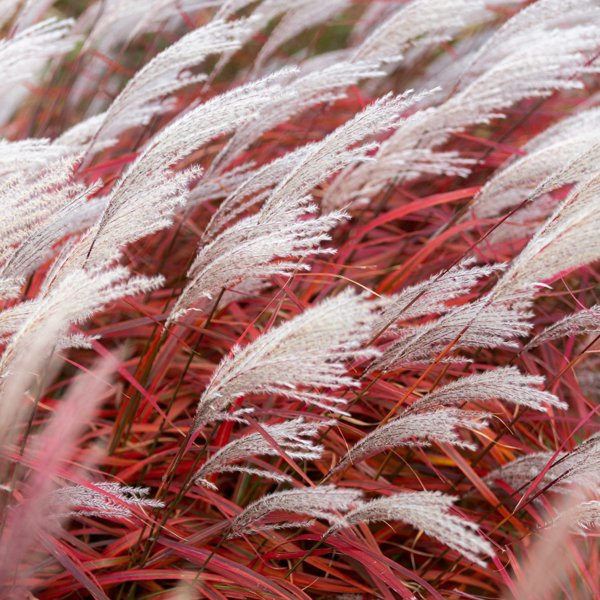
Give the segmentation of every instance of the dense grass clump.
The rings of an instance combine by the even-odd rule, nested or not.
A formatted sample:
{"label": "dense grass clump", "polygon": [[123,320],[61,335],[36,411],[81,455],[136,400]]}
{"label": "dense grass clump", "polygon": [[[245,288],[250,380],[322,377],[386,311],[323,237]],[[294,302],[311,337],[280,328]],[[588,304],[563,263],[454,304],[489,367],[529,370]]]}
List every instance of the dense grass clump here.
{"label": "dense grass clump", "polygon": [[172,598],[320,600],[600,598],[600,562],[595,530],[600,521],[599,359],[600,145],[597,76],[600,52],[600,8],[595,0],[102,0],[96,2],[0,0],[0,470],[0,596],[10,598],[122,600]]}

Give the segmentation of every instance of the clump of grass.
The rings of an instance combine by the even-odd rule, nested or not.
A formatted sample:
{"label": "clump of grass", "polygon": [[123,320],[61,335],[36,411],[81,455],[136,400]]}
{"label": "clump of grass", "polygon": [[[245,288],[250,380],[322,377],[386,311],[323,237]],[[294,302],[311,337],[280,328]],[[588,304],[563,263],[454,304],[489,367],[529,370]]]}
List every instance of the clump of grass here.
{"label": "clump of grass", "polygon": [[[597,78],[600,43],[600,10],[594,0],[361,2],[349,0],[182,0],[67,2],[8,0],[0,4],[0,129],[0,233],[0,584],[4,598],[71,599],[228,598],[509,598],[600,597],[595,530],[600,522],[597,370],[599,319],[596,266],[600,257]],[[547,551],[561,543],[560,561]]]}

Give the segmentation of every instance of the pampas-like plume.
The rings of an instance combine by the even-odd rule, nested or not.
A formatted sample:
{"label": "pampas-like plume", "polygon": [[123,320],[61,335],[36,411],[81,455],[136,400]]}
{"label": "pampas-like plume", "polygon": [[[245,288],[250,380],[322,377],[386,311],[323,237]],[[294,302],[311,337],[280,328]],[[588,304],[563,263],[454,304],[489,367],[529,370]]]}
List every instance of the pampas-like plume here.
{"label": "pampas-like plume", "polygon": [[527,348],[534,348],[548,341],[560,338],[574,336],[586,333],[600,333],[600,304],[589,308],[585,308],[573,314],[567,316],[545,329],[527,344]]}
{"label": "pampas-like plume", "polygon": [[379,521],[402,521],[416,528],[462,554],[478,565],[486,566],[482,556],[492,557],[494,553],[491,544],[476,533],[477,525],[448,512],[455,501],[454,497],[444,495],[438,492],[407,492],[379,498],[367,502],[347,513],[342,521],[335,528]]}
{"label": "pampas-like plume", "polygon": [[197,429],[226,409],[231,402],[243,395],[259,393],[277,394],[337,412],[343,412],[344,400],[331,393],[343,387],[355,387],[358,383],[346,374],[348,361],[374,356],[376,351],[365,347],[373,332],[376,304],[364,296],[347,291],[307,310],[303,313],[262,335],[242,349],[234,349],[234,353],[220,362],[199,401],[192,429]]}
{"label": "pampas-like plume", "polygon": [[383,153],[377,154],[375,159],[358,165],[355,169],[349,168],[348,172],[340,174],[327,191],[323,200],[323,204],[330,208],[348,203],[357,206],[368,203],[370,198],[374,196],[387,184],[395,180],[409,181],[425,175],[446,175],[460,177],[466,177],[471,171],[471,167],[477,162],[473,159],[461,157],[459,153],[453,150],[446,152],[435,152],[427,148],[411,148],[413,149],[387,154]]}
{"label": "pampas-like plume", "polygon": [[582,110],[548,127],[525,144],[522,148],[530,154],[554,144],[559,144],[574,138],[579,139],[582,141],[587,140],[586,133],[590,134],[590,129],[596,128],[600,122],[600,106]]}
{"label": "pampas-like plume", "polygon": [[[5,592],[8,585],[11,589],[9,596],[22,598],[24,593],[20,571],[34,569],[40,564],[35,557],[40,544],[40,538],[55,534],[60,535],[56,528],[57,520],[49,517],[52,494],[56,488],[55,477],[64,474],[69,476],[79,450],[78,442],[89,426],[90,421],[107,394],[112,395],[110,376],[117,366],[115,356],[102,361],[97,369],[74,379],[74,383],[53,409],[52,416],[42,430],[32,439],[24,450],[27,465],[31,470],[7,509],[3,513],[3,525],[0,537],[0,576]],[[40,350],[34,338],[22,351],[29,353],[31,349]],[[39,356],[29,357],[33,360],[26,361],[39,368]],[[12,486],[24,477],[20,471],[12,480]],[[4,391],[11,386],[3,381]],[[8,448],[3,448],[3,455]]]}
{"label": "pampas-like plume", "polygon": [[470,58],[461,79],[464,85],[513,52],[522,50],[522,44],[526,43],[533,30],[548,30],[578,24],[597,23],[600,18],[600,10],[595,0],[537,0],[518,12],[495,32],[488,39]]}
{"label": "pampas-like plume", "polygon": [[4,176],[22,170],[28,170],[32,168],[41,168],[51,162],[59,159],[72,152],[76,152],[80,149],[75,147],[68,143],[53,143],[47,139],[28,139],[17,141],[11,141],[0,139],[0,175]]}
{"label": "pampas-like plume", "polygon": [[[14,251],[0,270],[1,276],[9,281],[21,282],[32,273],[49,258],[55,245],[67,236],[76,232],[80,232],[94,225],[100,217],[105,206],[103,199],[89,201],[87,195],[94,191],[93,187],[86,190],[85,194],[73,199],[53,213],[31,231],[18,247]],[[64,248],[69,248],[72,243],[67,241]]]}
{"label": "pampas-like plume", "polygon": [[[566,29],[539,29],[528,32],[526,38],[501,60],[492,64],[485,72],[439,106],[426,108],[411,115],[381,146],[372,163],[354,168],[351,181],[346,182],[332,205],[340,206],[356,198],[364,186],[371,197],[391,181],[413,177],[419,169],[423,150],[435,148],[448,140],[451,134],[476,124],[488,124],[491,120],[504,116],[502,112],[525,98],[548,96],[556,90],[580,89],[583,85],[580,78],[587,73],[598,72],[598,66],[592,61],[598,48],[599,27],[595,25],[582,25]],[[457,167],[463,170],[469,165],[454,155],[439,157],[438,168],[456,172]],[[431,169],[427,165],[435,162],[433,156],[427,155],[426,172]],[[377,176],[377,167],[381,163],[383,170],[381,176]],[[419,149],[415,160],[412,156],[414,149]],[[528,50],[526,54],[522,52],[524,43]]]}
{"label": "pampas-like plume", "polygon": [[258,71],[266,61],[280,46],[305,30],[327,21],[350,5],[350,0],[329,0],[325,2],[318,0],[284,0],[266,1],[258,10],[258,15],[262,12],[271,17],[274,5],[276,12],[281,12],[281,5],[285,6],[287,11],[263,45],[254,63],[254,72]]}
{"label": "pampas-like plume", "polygon": [[528,199],[536,199],[543,195],[553,191],[567,184],[576,183],[582,184],[596,174],[598,161],[600,154],[600,143],[596,142],[589,145],[573,157],[566,157],[570,159],[564,165],[540,183],[531,193]]}
{"label": "pampas-like plume", "polygon": [[[561,462],[569,453],[563,452],[555,453],[551,451],[545,451],[528,454],[514,460],[491,472],[485,479],[488,483],[493,483],[497,480],[502,480],[515,490],[519,489],[531,482],[551,463]],[[543,479],[547,483],[553,481],[556,476],[552,477],[548,476],[549,470]]]}
{"label": "pampas-like plume", "polygon": [[[332,485],[326,485],[313,488],[289,490],[270,494],[247,506],[233,521],[231,525],[231,535],[241,535],[255,531],[260,531],[294,527],[300,524],[290,519],[290,515],[302,515],[325,520],[331,525],[341,524],[342,518],[339,513],[343,513],[353,506],[360,502],[362,494],[361,490],[338,488]],[[281,519],[277,522],[269,522],[264,518],[274,512],[286,512],[285,521]]]}
{"label": "pampas-like plume", "polygon": [[289,197],[300,197],[306,194],[329,176],[351,164],[364,159],[368,150],[372,150],[374,146],[352,148],[369,137],[391,130],[401,122],[403,114],[429,92],[414,94],[411,89],[397,96],[389,94],[377,100],[320,142],[314,145],[314,149],[283,181],[268,199],[267,206],[276,206]]}
{"label": "pampas-like plume", "polygon": [[64,146],[70,150],[70,152],[80,154],[99,152],[115,145],[119,139],[119,135],[128,129],[141,125],[145,117],[135,112],[123,116],[119,122],[119,126],[112,129],[113,137],[108,136],[108,130],[105,128],[102,133],[101,140],[97,137],[103,125],[105,125],[106,111],[92,116],[77,123],[65,131],[57,138],[53,142],[53,146]]}
{"label": "pampas-like plume", "polygon": [[229,443],[221,449],[213,456],[196,472],[195,479],[198,484],[218,489],[205,478],[213,473],[234,471],[260,475],[261,477],[278,481],[292,481],[288,475],[276,473],[272,470],[260,470],[232,464],[258,455],[273,456],[279,456],[282,450],[289,458],[305,460],[316,459],[321,457],[324,447],[315,443],[314,439],[322,427],[334,424],[336,421],[305,421],[303,417],[275,425],[264,426],[264,433],[260,431],[241,437]]}
{"label": "pampas-like plume", "polygon": [[351,148],[363,141],[367,137],[390,129],[408,107],[422,96],[409,92],[397,97],[387,96],[373,104],[320,142],[304,146],[275,160],[261,168],[227,199],[221,205],[211,220],[204,234],[204,240],[209,240],[237,216],[266,198],[266,190],[277,183],[279,184],[269,198],[270,205],[280,205],[289,197],[302,197],[336,171],[340,170],[350,164],[364,159],[372,147],[368,145]]}
{"label": "pampas-like plume", "polygon": [[447,272],[437,274],[424,281],[409,287],[398,293],[382,298],[383,309],[380,320],[380,327],[384,328],[400,320],[405,321],[423,316],[446,313],[450,310],[449,302],[469,292],[479,281],[504,268],[502,264],[494,265],[472,266],[473,260],[467,259],[451,268]]}
{"label": "pampas-like plume", "polygon": [[557,517],[552,523],[552,526],[560,522],[566,522],[575,533],[586,535],[592,530],[600,527],[600,501],[596,500],[583,502],[568,510],[560,512]]}
{"label": "pampas-like plume", "polygon": [[362,79],[378,77],[385,73],[377,69],[375,63],[363,62],[354,63],[341,62],[324,69],[295,78],[283,88],[282,93],[273,98],[272,102],[262,106],[257,116],[239,128],[211,165],[211,171],[219,170],[246,149],[264,133],[314,105],[333,101],[345,97],[347,88],[358,83]]}
{"label": "pampas-like plume", "polygon": [[565,29],[532,31],[527,38],[527,54],[522,53],[521,47],[492,66],[483,74],[439,107],[427,109],[399,131],[396,138],[389,141],[389,149],[407,149],[404,144],[417,144],[421,147],[437,146],[447,140],[450,134],[473,124],[486,123],[500,116],[502,111],[527,97],[544,97],[559,89],[580,89],[583,85],[580,79],[584,74],[597,71],[598,67],[590,63],[598,46],[598,27],[593,25]]}
{"label": "pampas-like plume", "polygon": [[568,168],[561,178],[554,177],[546,183],[546,179],[560,172],[565,166],[575,161],[580,163],[581,155],[595,146],[598,141],[596,132],[600,124],[600,109],[596,108],[575,115],[551,127],[525,145],[523,149],[527,155],[512,162],[505,168],[497,172],[490,178],[476,198],[473,209],[478,218],[489,218],[497,215],[528,198],[532,201],[542,191],[541,184],[544,192],[549,192],[552,188],[569,183],[572,178],[582,174]]}
{"label": "pampas-like plume", "polygon": [[405,51],[412,45],[430,45],[451,39],[453,33],[479,21],[488,14],[483,0],[413,0],[388,17],[365,40],[354,52],[354,60],[380,60],[389,62],[401,60]]}
{"label": "pampas-like plume", "polygon": [[62,20],[51,18],[27,28],[18,33],[12,38],[0,40],[0,92],[5,93],[12,88],[19,82],[33,77],[48,58],[69,52],[77,40],[69,35],[74,22],[70,19]]}
{"label": "pampas-like plume", "polygon": [[209,299],[226,287],[235,285],[250,277],[266,277],[276,274],[289,275],[299,268],[307,268],[292,261],[323,251],[320,244],[329,239],[327,232],[345,217],[344,213],[334,212],[316,219],[302,220],[303,216],[316,210],[305,195],[334,172],[343,168],[351,162],[364,157],[372,145],[359,145],[369,136],[384,131],[392,127],[411,100],[410,92],[400,96],[387,95],[369,106],[320,142],[312,145],[310,150],[266,200],[259,213],[238,222],[201,249],[188,272],[189,282],[176,303],[169,318],[170,324],[202,299]]}
{"label": "pampas-like plume", "polygon": [[124,266],[104,271],[74,270],[56,283],[53,279],[54,270],[50,271],[43,288],[35,299],[21,304],[0,313],[0,330],[5,334],[14,332],[0,360],[0,376],[4,377],[9,373],[14,357],[24,348],[31,344],[33,339],[52,322],[54,328],[56,344],[60,347],[89,345],[90,340],[84,336],[68,336],[69,326],[82,323],[108,303],[123,297],[153,290],[162,283],[162,278],[129,277],[129,272]]}
{"label": "pampas-like plume", "polygon": [[162,502],[147,497],[151,488],[127,486],[112,482],[94,482],[89,487],[84,485],[66,486],[55,490],[50,497],[50,508],[59,511],[59,516],[93,516],[105,518],[117,517],[124,518],[129,518],[133,516],[132,507],[160,508],[164,506]]}
{"label": "pampas-like plume", "polygon": [[364,162],[353,168],[352,166],[338,176],[326,192],[323,201],[323,205],[330,209],[350,203],[354,206],[365,204],[387,184],[397,179],[408,181],[426,174],[433,175],[444,175],[462,177],[467,176],[476,160],[461,157],[457,151],[435,152],[427,148],[414,148],[409,150],[387,154],[383,153],[377,153],[374,160]]}
{"label": "pampas-like plume", "polygon": [[[61,325],[51,319],[38,330],[35,335],[30,337],[25,344],[20,344],[13,352],[11,359],[11,370],[13,375],[0,380],[0,445],[6,449],[12,444],[18,443],[17,438],[21,433],[21,424],[27,421],[31,416],[35,407],[29,402],[22,401],[34,390],[40,389],[40,382],[46,379],[48,374],[53,370],[54,365],[48,362],[48,358],[56,344],[56,329]],[[8,327],[9,330],[14,330],[21,324],[22,318],[18,317],[18,321],[15,327]],[[0,313],[3,329],[6,325],[4,313]]]}
{"label": "pampas-like plume", "polygon": [[192,189],[188,202],[188,207],[192,207],[213,200],[225,198],[230,195],[256,173],[256,162],[249,161],[222,173],[211,176],[204,175],[201,181]]}
{"label": "pampas-like plume", "polygon": [[199,251],[187,274],[189,281],[171,311],[167,324],[171,324],[193,308],[203,309],[198,305],[215,297],[223,289],[237,285],[248,279],[263,279],[276,275],[290,276],[297,271],[309,269],[309,265],[302,263],[302,259],[320,253],[334,253],[333,249],[322,248],[322,244],[330,239],[329,231],[346,217],[343,213],[331,213],[322,217],[305,219],[317,209],[306,197],[280,207],[279,214],[272,214],[265,218],[264,211],[236,223]]}
{"label": "pampas-like plume", "polygon": [[571,485],[578,486],[584,489],[597,490],[600,483],[600,434],[594,434],[580,444],[573,450],[562,460],[558,461],[550,468],[544,481],[557,479],[558,487],[559,491]]}
{"label": "pampas-like plume", "polygon": [[101,52],[110,54],[113,49],[119,45],[132,40],[136,36],[142,33],[155,30],[160,26],[167,28],[169,19],[174,20],[176,25],[181,20],[172,18],[204,8],[208,8],[218,5],[223,0],[147,0],[141,3],[128,0],[103,0],[95,2],[82,14],[77,23],[77,29],[87,32],[84,49],[95,47]]}
{"label": "pampas-like plume", "polygon": [[527,303],[516,303],[512,306],[490,303],[489,299],[485,297],[472,303],[466,304],[453,309],[441,317],[426,324],[403,329],[400,339],[389,346],[374,364],[372,369],[386,372],[407,364],[431,360],[452,344],[452,351],[470,348],[516,347],[515,339],[527,335],[531,328],[529,321],[530,314]]}
{"label": "pampas-like plume", "polygon": [[[110,75],[110,59],[119,60],[119,52],[130,49],[129,44],[137,37],[148,32],[160,35],[166,32],[174,36],[185,15],[194,19],[193,12],[217,5],[221,0],[145,0],[141,2],[133,2],[129,0],[98,0],[90,5],[77,20],[74,30],[83,35],[85,40],[82,49],[86,62],[84,71],[79,73],[69,92],[68,102],[74,107],[84,99],[95,95],[96,82]],[[145,109],[121,112],[112,129],[114,134],[127,127],[127,122],[137,125],[151,117],[153,108],[160,112],[170,106],[167,102],[163,106],[156,97]],[[86,113],[92,115],[105,105],[104,100],[96,97]],[[95,140],[94,149],[98,150],[108,133],[108,126],[102,130],[102,140]],[[200,57],[192,64],[197,65],[204,59]],[[172,77],[172,83],[177,86],[176,77]],[[217,51],[215,53],[232,52],[235,50]],[[115,85],[114,95],[120,90]],[[184,73],[182,78],[189,77],[189,73]]]}
{"label": "pampas-like plume", "polygon": [[445,443],[464,448],[475,449],[475,445],[462,439],[457,433],[457,429],[464,427],[471,430],[478,430],[487,426],[486,414],[482,413],[452,409],[443,409],[423,413],[401,416],[378,427],[355,444],[331,472],[336,473],[373,455],[383,451],[402,446],[427,446],[432,442]]}
{"label": "pampas-like plume", "polygon": [[[244,179],[219,206],[209,222],[202,236],[202,241],[207,242],[211,240],[227,226],[249,209],[265,200],[273,187],[280,183],[290,172],[314,150],[314,146],[309,144],[301,147],[278,158],[252,172],[245,175]],[[198,192],[194,189],[193,198],[197,197]]]}
{"label": "pampas-like plume", "polygon": [[[486,240],[491,247],[507,242],[514,242],[522,240],[528,240],[532,238],[538,228],[541,226],[556,207],[558,203],[557,199],[550,195],[546,195],[533,202],[529,202],[520,207],[512,215],[504,217],[499,227],[489,230]],[[463,223],[470,215],[466,214],[459,218]]]}
{"label": "pampas-like plume", "polygon": [[543,376],[525,375],[513,366],[496,369],[463,377],[436,390],[413,403],[408,410],[413,411],[428,411],[444,406],[455,406],[461,403],[482,401],[499,400],[520,406],[524,406],[536,410],[544,411],[549,406],[566,409],[567,405],[552,393],[540,390],[535,387],[543,384],[545,380]]}
{"label": "pampas-like plume", "polygon": [[543,487],[549,485],[553,491],[573,493],[573,486],[586,490],[597,491],[600,481],[600,434],[594,434],[570,452],[561,452],[557,453],[550,451],[540,452],[527,455],[517,459],[495,470],[486,477],[487,481],[492,482],[497,479],[507,482],[513,489],[517,489],[533,481],[552,460],[552,464],[541,479],[539,486]]}
{"label": "pampas-like plume", "polygon": [[248,31],[247,22],[242,20],[232,22],[214,21],[189,33],[160,53],[148,63],[131,79],[106,112],[102,131],[107,135],[112,136],[123,128],[123,118],[128,128],[133,114],[140,115],[135,120],[142,124],[148,122],[151,117],[166,107],[159,99],[181,88],[205,79],[205,74],[196,75],[189,72],[190,68],[201,63],[207,56],[239,48]]}
{"label": "pampas-like plume", "polygon": [[161,130],[148,144],[136,160],[114,187],[98,224],[91,228],[73,249],[69,258],[69,266],[94,265],[104,265],[118,258],[124,246],[170,225],[176,209],[186,202],[189,181],[199,173],[197,169],[192,168],[177,172],[170,168],[192,152],[214,138],[231,131],[255,112],[260,105],[278,91],[279,87],[274,81],[278,77],[272,77],[240,87],[210,100],[187,113]]}
{"label": "pampas-like plume", "polygon": [[[25,170],[17,170],[12,174],[5,176],[0,184],[0,197],[3,207],[3,216],[0,226],[0,277],[17,284],[30,274],[27,270],[15,270],[9,263],[22,246],[29,246],[38,232],[54,221],[55,214],[64,207],[85,196],[92,191],[81,184],[73,182],[73,171],[78,161],[78,156],[52,161],[40,170],[35,169],[35,164],[28,163]],[[37,248],[36,254],[33,258],[38,264],[48,257],[52,243],[58,239],[58,233],[47,245]]]}
{"label": "pampas-like plume", "polygon": [[600,175],[596,175],[577,186],[537,232],[517,257],[492,291],[494,297],[501,300],[521,291],[534,289],[535,285],[551,278],[562,272],[590,263],[600,257],[600,243],[597,233],[600,223],[600,213],[597,208],[597,201],[600,190]]}

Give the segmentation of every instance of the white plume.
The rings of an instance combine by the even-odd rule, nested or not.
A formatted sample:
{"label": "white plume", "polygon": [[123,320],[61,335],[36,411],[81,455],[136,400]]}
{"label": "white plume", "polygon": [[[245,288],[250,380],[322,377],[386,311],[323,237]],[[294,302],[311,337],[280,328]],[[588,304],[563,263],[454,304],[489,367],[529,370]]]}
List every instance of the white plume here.
{"label": "white plume", "polygon": [[365,347],[373,332],[376,304],[363,296],[348,291],[308,309],[303,313],[258,337],[255,341],[240,349],[234,349],[232,356],[222,359],[199,401],[194,423],[195,430],[227,408],[229,404],[239,397],[250,394],[266,393],[280,395],[337,412],[343,412],[345,400],[333,394],[336,390],[346,387],[354,387],[359,384],[347,374],[347,366],[350,361],[373,356],[375,351]]}

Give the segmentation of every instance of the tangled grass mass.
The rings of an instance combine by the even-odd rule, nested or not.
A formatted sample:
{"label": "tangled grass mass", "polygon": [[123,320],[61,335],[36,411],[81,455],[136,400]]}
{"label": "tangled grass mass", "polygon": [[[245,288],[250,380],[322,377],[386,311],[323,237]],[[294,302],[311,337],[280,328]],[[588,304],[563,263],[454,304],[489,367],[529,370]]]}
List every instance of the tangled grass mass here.
{"label": "tangled grass mass", "polygon": [[600,1],[580,0],[0,0],[0,598],[10,600],[554,600],[600,600],[600,286]]}

